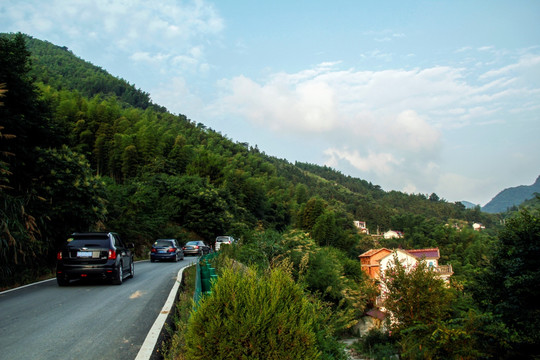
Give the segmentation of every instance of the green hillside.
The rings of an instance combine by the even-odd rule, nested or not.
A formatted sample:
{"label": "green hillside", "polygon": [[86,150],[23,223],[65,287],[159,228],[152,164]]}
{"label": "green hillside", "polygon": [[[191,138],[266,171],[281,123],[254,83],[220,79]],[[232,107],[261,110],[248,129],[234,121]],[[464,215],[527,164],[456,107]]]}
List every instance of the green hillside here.
{"label": "green hillside", "polygon": [[[23,41],[11,35],[3,35],[4,48],[17,47],[15,56],[3,56],[1,83],[5,83],[4,106],[0,108],[6,119],[2,133],[16,135],[3,141],[6,152],[16,155],[5,158],[5,194],[25,205],[24,212],[17,212],[13,221],[5,224],[13,238],[22,244],[18,252],[3,251],[3,259],[12,259],[8,264],[35,263],[23,239],[35,240],[40,246],[39,267],[49,267],[53,262],[56,247],[70,232],[91,229],[115,229],[137,244],[140,255],[156,237],[174,236],[181,239],[200,238],[211,243],[217,235],[229,233],[241,237],[256,229],[274,229],[278,231],[294,228],[310,231],[317,228],[312,235],[319,242],[342,249],[353,258],[371,244],[353,229],[353,220],[366,221],[372,234],[391,229],[404,231],[408,235],[395,244],[410,247],[431,246],[435,241],[429,237],[434,228],[455,220],[481,222],[493,229],[495,218],[440,199],[435,195],[409,195],[395,191],[386,192],[367,181],[346,176],[330,168],[311,164],[293,163],[260,152],[256,146],[236,142],[205,126],[180,115],[174,115],[151,103],[147,94],[124,81],[77,57],[65,48],[25,36]],[[26,93],[16,92],[11,85],[18,81],[24,84]],[[23,226],[29,215],[36,226]],[[7,265],[3,273],[12,274],[14,269]]]}
{"label": "green hillside", "polygon": [[85,97],[90,98],[98,94],[115,95],[121,103],[125,103],[138,108],[145,109],[151,106],[157,107],[151,101],[149,95],[128,82],[110,75],[106,71],[79,58],[67,48],[56,45],[30,37],[26,37],[27,45],[31,52],[32,69],[30,74],[39,82],[49,85],[58,90],[75,90]]}

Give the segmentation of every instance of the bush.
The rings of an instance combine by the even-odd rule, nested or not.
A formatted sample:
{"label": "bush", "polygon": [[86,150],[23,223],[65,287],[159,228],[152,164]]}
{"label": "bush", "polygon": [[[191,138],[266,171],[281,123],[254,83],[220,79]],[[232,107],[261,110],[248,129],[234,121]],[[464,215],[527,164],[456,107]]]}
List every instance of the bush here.
{"label": "bush", "polygon": [[398,352],[395,342],[395,339],[391,337],[386,333],[376,329],[372,329],[356,343],[352,346],[355,350],[376,360],[391,359],[395,357]]}
{"label": "bush", "polygon": [[288,273],[280,268],[267,271],[261,279],[251,267],[244,270],[225,269],[213,286],[211,295],[202,299],[196,311],[191,314],[186,335],[186,359],[318,359],[322,356],[317,345],[316,326],[316,307],[307,299],[299,286],[295,284]]}

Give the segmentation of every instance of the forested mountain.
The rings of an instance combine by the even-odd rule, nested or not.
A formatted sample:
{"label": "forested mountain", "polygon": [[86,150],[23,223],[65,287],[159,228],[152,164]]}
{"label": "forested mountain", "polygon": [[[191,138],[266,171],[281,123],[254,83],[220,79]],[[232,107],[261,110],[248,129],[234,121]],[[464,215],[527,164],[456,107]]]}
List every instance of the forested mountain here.
{"label": "forested mountain", "polygon": [[[77,57],[65,48],[26,36],[2,35],[2,74],[0,81],[5,87],[2,132],[2,149],[8,156],[4,158],[4,195],[13,197],[11,205],[18,203],[23,207],[11,222],[5,222],[8,238],[4,244],[17,242],[21,248],[14,252],[3,246],[2,258],[14,264],[29,262],[36,252],[36,247],[27,247],[28,238],[39,244],[40,265],[46,267],[53,262],[55,249],[69,232],[93,229],[115,229],[137,244],[140,254],[156,237],[201,238],[211,243],[217,235],[229,233],[239,237],[256,228],[283,230],[293,227],[311,231],[316,240],[341,248],[355,256],[362,249],[352,220],[366,221],[371,233],[395,228],[409,233],[402,246],[417,247],[432,245],[429,235],[434,225],[441,226],[449,222],[474,221],[493,227],[497,222],[494,217],[439,199],[437,195],[408,195],[397,191],[385,192],[379,186],[347,176],[327,167],[301,163],[293,164],[260,152],[257,148],[225,138],[220,133],[181,115],[174,115],[151,103],[147,94],[124,81]],[[13,274],[13,268],[3,268],[4,275]]]}
{"label": "forested mountain", "polygon": [[489,213],[502,213],[507,211],[512,208],[520,205],[527,200],[533,199],[536,193],[540,193],[540,175],[532,185],[522,185],[505,189],[498,193],[492,200],[482,207],[482,211]]}
{"label": "forested mountain", "polygon": [[167,109],[155,105],[151,101],[148,93],[138,89],[124,80],[112,76],[104,70],[77,57],[66,47],[57,46],[45,41],[27,37],[27,45],[31,52],[32,68],[30,74],[38,81],[48,85],[58,90],[77,90],[82,96],[90,98],[98,94],[115,95],[119,101],[141,109],[145,109],[152,106],[163,111]]}
{"label": "forested mountain", "polygon": [[[538,232],[537,201],[528,204],[534,215],[526,213],[516,220],[510,219],[501,241],[497,239],[503,217],[480,212],[480,208],[466,209],[462,203],[449,203],[434,193],[409,195],[396,191],[384,191],[378,186],[323,166],[290,162],[260,152],[256,146],[239,143],[183,115],[174,115],[150,101],[148,94],[77,57],[67,49],[20,34],[0,34],[0,288],[30,281],[53,270],[58,247],[74,231],[103,230],[118,231],[126,241],[135,244],[138,256],[146,257],[155,238],[173,237],[182,241],[199,238],[212,244],[217,235],[234,235],[242,245],[230,247],[236,260],[265,272],[267,279],[257,277],[255,282],[286,279],[288,283],[278,282],[297,296],[307,294],[313,314],[313,345],[327,358],[342,358],[334,334],[349,329],[374,301],[378,289],[362,273],[358,255],[372,247],[405,248],[439,247],[441,263],[453,265],[452,287],[437,288],[449,300],[435,321],[402,329],[403,349],[423,349],[455,354],[454,358],[487,358],[509,348],[502,338],[509,337],[514,348],[529,354],[537,348],[539,320],[525,325],[529,313],[538,314],[537,289],[530,285],[538,282]],[[418,283],[405,286],[414,299],[431,287]],[[377,235],[388,229],[403,231],[405,237],[387,240]],[[362,234],[352,225],[354,220],[366,221],[371,235]],[[517,324],[512,322],[520,308],[530,309]],[[282,266],[289,276],[271,275],[274,266]],[[485,231],[472,231],[473,221],[485,224]]]}
{"label": "forested mountain", "polygon": [[540,193],[536,193],[534,197],[531,199],[525,201],[518,207],[524,209],[536,210],[540,210]]}

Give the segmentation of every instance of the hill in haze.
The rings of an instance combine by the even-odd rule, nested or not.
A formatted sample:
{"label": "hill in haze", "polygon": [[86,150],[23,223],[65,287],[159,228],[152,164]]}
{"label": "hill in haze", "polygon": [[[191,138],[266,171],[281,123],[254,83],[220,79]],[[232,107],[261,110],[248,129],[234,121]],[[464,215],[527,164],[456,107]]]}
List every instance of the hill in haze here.
{"label": "hill in haze", "polygon": [[489,202],[481,210],[488,213],[499,213],[504,212],[513,207],[520,205],[527,200],[534,198],[535,193],[540,193],[540,175],[532,185],[522,185],[505,189],[499,193]]}
{"label": "hill in haze", "polygon": [[466,207],[464,208],[471,209],[472,209],[480,205],[467,201],[459,201]]}

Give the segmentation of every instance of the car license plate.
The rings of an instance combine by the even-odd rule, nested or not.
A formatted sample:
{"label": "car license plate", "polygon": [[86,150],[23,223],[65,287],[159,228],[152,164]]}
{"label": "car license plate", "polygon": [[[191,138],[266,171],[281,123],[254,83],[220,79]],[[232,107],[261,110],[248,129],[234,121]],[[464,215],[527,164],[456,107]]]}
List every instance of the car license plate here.
{"label": "car license plate", "polygon": [[159,250],[158,253],[166,253],[166,251],[164,250]]}
{"label": "car license plate", "polygon": [[92,257],[92,252],[90,251],[78,251],[77,253],[77,257],[87,258],[88,257]]}

